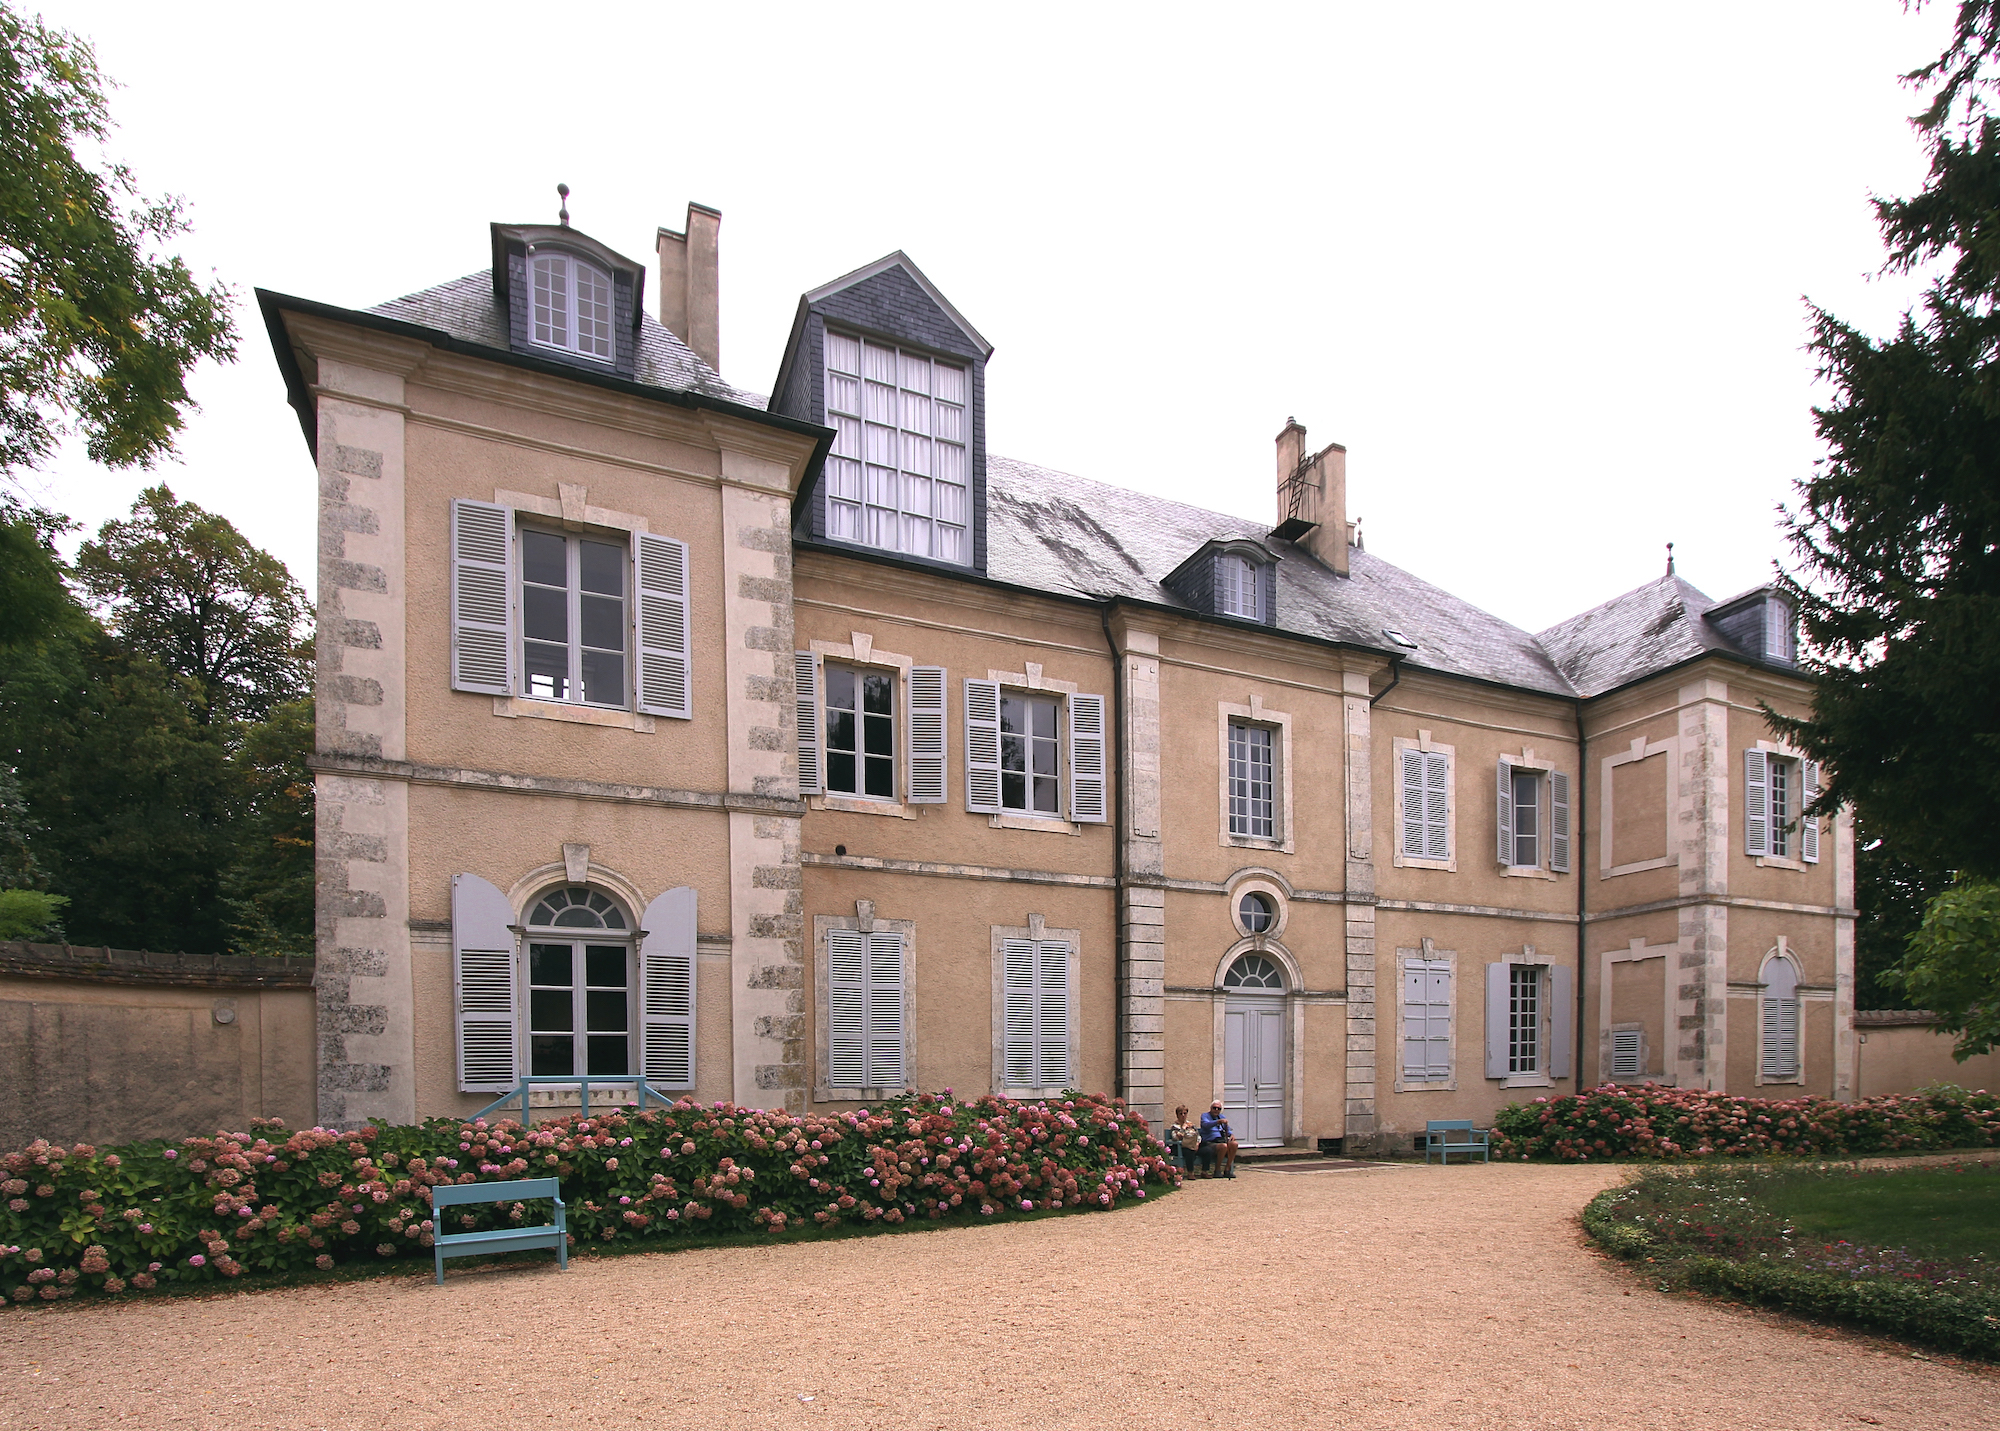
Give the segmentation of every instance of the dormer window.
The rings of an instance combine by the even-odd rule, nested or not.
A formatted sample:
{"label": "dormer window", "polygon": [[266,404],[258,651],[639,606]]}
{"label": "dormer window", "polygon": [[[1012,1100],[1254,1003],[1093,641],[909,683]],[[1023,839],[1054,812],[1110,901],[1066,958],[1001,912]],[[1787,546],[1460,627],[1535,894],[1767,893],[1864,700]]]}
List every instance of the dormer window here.
{"label": "dormer window", "polygon": [[1262,620],[1261,599],[1261,566],[1242,554],[1224,553],[1218,557],[1216,568],[1216,610],[1221,614],[1256,621]]}
{"label": "dormer window", "polygon": [[826,335],[826,421],[837,433],[826,466],[826,532],[831,538],[957,564],[971,563],[969,480],[968,368],[895,346],[830,331]]}
{"label": "dormer window", "polygon": [[1268,549],[1253,541],[1236,538],[1207,542],[1165,578],[1162,584],[1199,612],[1275,626],[1276,570],[1277,559]]}
{"label": "dormer window", "polygon": [[575,256],[554,249],[530,252],[531,294],[530,329],[533,343],[609,362],[613,357],[613,291],[611,277],[595,266]]}

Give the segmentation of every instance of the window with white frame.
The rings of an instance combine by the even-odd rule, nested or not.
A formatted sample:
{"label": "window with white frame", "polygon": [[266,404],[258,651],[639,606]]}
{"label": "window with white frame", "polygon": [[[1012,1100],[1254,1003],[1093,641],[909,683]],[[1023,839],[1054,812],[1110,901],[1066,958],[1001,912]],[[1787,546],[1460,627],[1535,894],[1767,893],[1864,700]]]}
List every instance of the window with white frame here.
{"label": "window with white frame", "polygon": [[580,258],[560,251],[535,251],[528,258],[531,271],[530,331],[533,343],[611,362],[614,354],[612,281],[606,273]]}
{"label": "window with white frame", "polygon": [[631,1073],[632,998],[633,974],[627,922],[621,910],[605,896],[580,887],[559,889],[540,899],[527,916],[528,1028],[529,1073],[535,1077],[612,1076]]}
{"label": "window with white frame", "polygon": [[[1072,692],[1062,695],[1004,686],[996,679],[965,680],[966,793],[968,811],[1045,820],[1100,823],[1107,819],[1106,733],[1103,695]],[[1068,784],[1066,812],[1063,784]]]}
{"label": "window with white frame", "polygon": [[1537,958],[1531,946],[1520,954],[1486,965],[1486,1077],[1535,1084],[1569,1077],[1574,1060],[1574,973],[1570,966]]}
{"label": "window with white frame", "polygon": [[1262,568],[1260,564],[1240,554],[1224,552],[1218,556],[1215,563],[1216,607],[1218,613],[1253,620],[1262,620]]}
{"label": "window with white frame", "polygon": [[1745,750],[1745,836],[1747,854],[1817,864],[1819,857],[1819,820],[1801,813],[1820,795],[1819,763],[1761,748]]}
{"label": "window with white frame", "polygon": [[1002,943],[1004,991],[1004,1082],[1006,1087],[1025,1089],[1059,1089],[1069,1085],[1073,1077],[1070,1049],[1072,947],[1066,940],[1007,938]]}
{"label": "window with white frame", "polygon": [[1231,719],[1228,730],[1228,776],[1229,830],[1231,834],[1264,839],[1275,838],[1275,792],[1272,729]]}
{"label": "window with white frame", "polygon": [[829,663],[823,666],[825,721],[825,789],[830,792],[887,800],[895,798],[895,684],[893,675],[886,669],[862,669]]}
{"label": "window with white frame", "polygon": [[589,538],[524,527],[520,535],[523,693],[540,699],[617,707],[627,705],[626,653],[629,624],[626,583],[631,560],[627,547]]}
{"label": "window with white frame", "polygon": [[831,928],[826,931],[827,967],[827,1069],[829,1085],[836,1088],[901,1088],[905,1083],[905,940],[901,932]]}
{"label": "window with white frame", "polygon": [[1762,989],[1760,995],[1760,1077],[1767,1081],[1793,1081],[1800,1076],[1800,1006],[1797,969],[1790,959],[1781,954],[1774,954],[1765,960],[1762,971]]}
{"label": "window with white frame", "polygon": [[1055,816],[1060,813],[1060,768],[1059,707],[1056,698],[1026,693],[1003,692],[1000,701],[1000,808],[1005,811]]}
{"label": "window with white frame", "polygon": [[826,337],[826,419],[836,434],[825,468],[826,530],[832,538],[964,565],[972,560],[970,528],[970,372],[966,365],[828,330]]}
{"label": "window with white frame", "polygon": [[1551,768],[1530,766],[1502,757],[1498,767],[1497,857],[1500,863],[1512,869],[1543,869],[1564,874],[1571,869],[1571,816],[1568,774]]}
{"label": "window with white frame", "polygon": [[1510,966],[1508,1016],[1507,1070],[1511,1075],[1539,1071],[1541,1052],[1541,970],[1533,966]]}

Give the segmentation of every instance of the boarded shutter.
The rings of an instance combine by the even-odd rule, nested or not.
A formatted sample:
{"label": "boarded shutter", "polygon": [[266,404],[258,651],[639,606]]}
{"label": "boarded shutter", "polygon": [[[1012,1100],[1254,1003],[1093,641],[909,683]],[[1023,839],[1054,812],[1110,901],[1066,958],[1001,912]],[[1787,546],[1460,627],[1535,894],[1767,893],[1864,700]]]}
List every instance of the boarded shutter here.
{"label": "boarded shutter", "polygon": [[1612,1032],[1611,1063],[1610,1074],[1613,1080],[1631,1080],[1643,1077],[1643,1035],[1641,1029],[1619,1029]]}
{"label": "boarded shutter", "polygon": [[1445,752],[1430,752],[1425,755],[1425,811],[1424,856],[1429,859],[1445,860],[1450,858],[1448,807],[1450,771],[1450,758]]}
{"label": "boarded shutter", "polygon": [[946,799],[946,699],[945,671],[942,667],[918,666],[911,668],[908,678],[908,800],[912,803],[944,803]]}
{"label": "boarded shutter", "polygon": [[1426,965],[1420,961],[1407,961],[1402,971],[1404,1010],[1403,1060],[1404,1077],[1412,1079],[1426,1079],[1427,1058],[1425,1046],[1427,1005],[1426,1000],[1425,975]]}
{"label": "boarded shutter", "polygon": [[1766,752],[1750,748],[1744,752],[1746,797],[1745,802],[1745,853],[1752,856],[1768,855],[1769,850],[1769,826],[1767,760]]}
{"label": "boarded shutter", "polygon": [[1406,1080],[1437,1081],[1451,1078],[1451,965],[1446,961],[1406,960],[1403,970],[1404,995],[1403,1069]]}
{"label": "boarded shutter", "polygon": [[1104,696],[1075,693],[1068,698],[1071,743],[1070,754],[1072,780],[1070,818],[1076,822],[1105,822],[1107,818],[1106,748],[1104,710]]}
{"label": "boarded shutter", "polygon": [[[1800,827],[1800,848],[1802,861],[1811,864],[1819,862],[1820,829],[1818,816],[1809,814],[1802,816]],[[1801,765],[1803,789],[1800,808],[1807,811],[1820,794],[1820,764],[1815,761],[1802,761]]]}
{"label": "boarded shutter", "polygon": [[828,1020],[829,1082],[833,1087],[854,1088],[865,1086],[867,1036],[865,1010],[867,975],[867,937],[855,930],[828,930]]}
{"label": "boarded shutter", "polygon": [[1008,939],[1003,942],[1004,1025],[1003,1080],[1005,1086],[1019,1088],[1034,1087],[1036,1066],[1036,944],[1028,939]]}
{"label": "boarded shutter", "polygon": [[998,813],[1000,809],[1000,688],[997,682],[969,678],[965,682],[965,707],[967,810],[976,813]]}
{"label": "boarded shutter", "polygon": [[900,934],[885,931],[868,934],[867,1022],[868,1026],[867,1072],[868,1086],[882,1088],[900,1088],[905,1084],[904,1053],[904,986],[903,941]]}
{"label": "boarded shutter", "polygon": [[679,540],[646,533],[635,533],[636,646],[638,662],[638,706],[643,713],[691,719],[689,588],[687,546]]}
{"label": "boarded shutter", "polygon": [[641,922],[642,938],[640,946],[642,1071],[648,1083],[661,1089],[686,1090],[695,1087],[696,890],[682,886],[658,895],[646,908]]}
{"label": "boarded shutter", "polygon": [[464,498],[452,501],[451,680],[452,689],[504,696],[512,692],[509,572],[512,521],[510,508]]}
{"label": "boarded shutter", "polygon": [[1514,861],[1514,812],[1512,792],[1512,764],[1504,756],[1497,763],[1497,859],[1503,865],[1511,866]]}
{"label": "boarded shutter", "polygon": [[1065,1088],[1071,1081],[1069,1054],[1069,970],[1071,951],[1067,942],[1042,941],[1037,949],[1037,1054],[1036,1087]]}
{"label": "boarded shutter", "polygon": [[822,772],[818,658],[811,651],[795,651],[796,726],[798,754],[798,781],[801,794],[821,793],[824,789]]}
{"label": "boarded shutter", "polygon": [[1552,770],[1548,777],[1550,796],[1550,846],[1549,867],[1552,872],[1569,873],[1571,865],[1571,834],[1570,781],[1566,773]]}
{"label": "boarded shutter", "polygon": [[453,971],[459,1086],[463,1092],[504,1092],[517,1086],[517,1002],[513,910],[506,896],[495,885],[476,875],[460,874],[452,878]]}
{"label": "boarded shutter", "polygon": [[1508,1076],[1509,1060],[1509,963],[1497,962],[1486,964],[1485,1027],[1485,1052],[1486,1078],[1504,1078]]}
{"label": "boarded shutter", "polygon": [[1575,1047],[1575,987],[1573,970],[1565,965],[1550,966],[1547,985],[1551,1004],[1549,1023],[1551,1046],[1543,1064],[1550,1078],[1568,1078],[1572,1075]]}
{"label": "boarded shutter", "polygon": [[1425,778],[1427,763],[1425,753],[1416,749],[1405,749],[1401,754],[1401,788],[1403,815],[1401,829],[1401,853],[1408,858],[1426,858],[1426,791]]}

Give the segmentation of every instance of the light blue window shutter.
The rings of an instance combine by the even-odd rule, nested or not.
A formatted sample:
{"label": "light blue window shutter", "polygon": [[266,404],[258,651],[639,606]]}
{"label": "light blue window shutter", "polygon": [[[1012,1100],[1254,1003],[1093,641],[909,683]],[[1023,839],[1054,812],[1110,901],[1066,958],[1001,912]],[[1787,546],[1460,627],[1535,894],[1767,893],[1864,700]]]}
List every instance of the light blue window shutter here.
{"label": "light blue window shutter", "polygon": [[1036,1087],[1065,1088],[1071,1081],[1069,1054],[1069,970],[1072,949],[1066,942],[1042,941],[1037,949],[1036,1066]]}
{"label": "light blue window shutter", "polygon": [[867,1020],[867,1086],[881,1088],[901,1088],[906,1082],[904,1051],[905,1019],[904,992],[904,946],[901,934],[878,930],[867,935],[868,955],[866,1016]]}
{"label": "light blue window shutter", "polygon": [[1644,1077],[1643,1056],[1643,1035],[1640,1029],[1613,1030],[1610,1073],[1613,1080],[1632,1080]]}
{"label": "light blue window shutter", "polygon": [[[1800,827],[1800,848],[1802,861],[1811,864],[1819,863],[1820,826],[1819,817],[1815,815],[1802,816]],[[1820,794],[1820,764],[1815,761],[1801,761],[1803,788],[1800,807],[1807,810]]]}
{"label": "light blue window shutter", "polygon": [[822,756],[818,657],[810,651],[795,651],[796,730],[798,753],[798,780],[801,794],[821,793],[823,789]]}
{"label": "light blue window shutter", "polygon": [[462,1092],[504,1092],[517,1086],[517,1040],[518,1012],[513,909],[505,894],[487,880],[473,874],[457,874],[452,881],[453,976],[459,1086]]}
{"label": "light blue window shutter", "polygon": [[1408,858],[1426,858],[1426,788],[1425,779],[1427,763],[1425,753],[1416,749],[1405,749],[1401,754],[1401,786],[1403,815],[1401,827],[1401,845],[1403,855]]}
{"label": "light blue window shutter", "polygon": [[1504,757],[1497,762],[1497,857],[1502,865],[1512,866],[1514,860],[1514,813],[1512,789],[1512,764]]}
{"label": "light blue window shutter", "polygon": [[868,952],[866,935],[854,930],[835,929],[828,931],[828,1012],[829,1083],[836,1088],[859,1088],[865,1086],[867,1037],[866,1006]]}
{"label": "light blue window shutter", "polygon": [[648,1083],[661,1089],[686,1090],[695,1087],[696,941],[696,891],[688,886],[663,892],[648,904],[641,922],[640,966],[641,984],[641,1068]]}
{"label": "light blue window shutter", "polygon": [[1746,795],[1745,800],[1745,822],[1746,854],[1753,856],[1767,855],[1769,851],[1768,764],[1766,752],[1749,748],[1744,754]]}
{"label": "light blue window shutter", "polygon": [[943,667],[915,666],[908,674],[908,799],[910,803],[944,803],[946,799],[946,678]]}
{"label": "light blue window shutter", "polygon": [[1106,744],[1104,710],[1104,696],[1077,693],[1068,698],[1071,745],[1070,754],[1072,779],[1070,817],[1075,822],[1101,823],[1107,820]]}
{"label": "light blue window shutter", "polygon": [[688,552],[684,542],[647,533],[635,533],[635,576],[638,677],[635,683],[641,712],[678,718],[691,718],[691,671]]}
{"label": "light blue window shutter", "polygon": [[1550,796],[1550,868],[1553,872],[1569,873],[1571,865],[1571,831],[1570,780],[1566,773],[1552,770],[1548,777]]}
{"label": "light blue window shutter", "polygon": [[967,678],[964,688],[966,747],[967,810],[976,813],[998,813],[1000,809],[1000,688],[997,682]]}
{"label": "light blue window shutter", "polygon": [[1554,965],[1549,969],[1548,986],[1552,1007],[1549,1022],[1551,1047],[1545,1064],[1550,1078],[1568,1078],[1572,1075],[1575,1039],[1575,988],[1573,970],[1565,965]]}
{"label": "light blue window shutter", "polygon": [[1451,858],[1448,807],[1450,772],[1450,756],[1443,752],[1430,752],[1425,754],[1425,805],[1424,856],[1429,859],[1444,860]]}
{"label": "light blue window shutter", "polygon": [[1510,965],[1504,962],[1486,964],[1485,1025],[1485,1052],[1486,1078],[1506,1078],[1509,1071],[1509,1008],[1510,1002],[1509,975]]}
{"label": "light blue window shutter", "polygon": [[1424,975],[1426,1003],[1425,1058],[1426,1076],[1433,1080],[1450,1079],[1453,1073],[1453,1054],[1451,1032],[1452,971],[1449,961],[1428,961]]}
{"label": "light blue window shutter", "polygon": [[1037,1003],[1037,949],[1034,941],[1026,939],[1003,940],[1003,1082],[1006,1087],[1023,1088],[1036,1087]]}
{"label": "light blue window shutter", "polygon": [[457,498],[452,502],[451,685],[456,690],[496,695],[512,694],[509,558],[512,544],[512,510],[501,505]]}

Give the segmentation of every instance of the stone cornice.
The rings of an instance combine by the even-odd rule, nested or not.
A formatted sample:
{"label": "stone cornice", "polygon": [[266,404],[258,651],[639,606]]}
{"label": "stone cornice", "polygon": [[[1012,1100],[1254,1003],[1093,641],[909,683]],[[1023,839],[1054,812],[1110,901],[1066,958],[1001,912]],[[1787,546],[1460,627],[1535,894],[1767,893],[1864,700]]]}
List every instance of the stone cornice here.
{"label": "stone cornice", "polygon": [[421,785],[469,788],[508,793],[648,805],[676,809],[802,816],[806,807],[800,799],[741,792],[708,792],[623,784],[565,777],[479,770],[348,755],[320,751],[306,763],[314,772],[370,779],[386,779]]}

